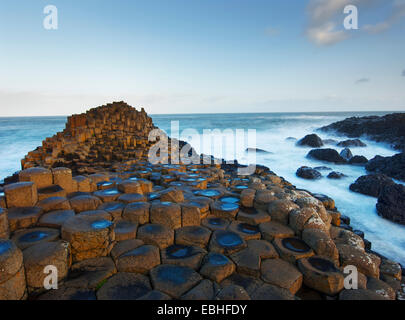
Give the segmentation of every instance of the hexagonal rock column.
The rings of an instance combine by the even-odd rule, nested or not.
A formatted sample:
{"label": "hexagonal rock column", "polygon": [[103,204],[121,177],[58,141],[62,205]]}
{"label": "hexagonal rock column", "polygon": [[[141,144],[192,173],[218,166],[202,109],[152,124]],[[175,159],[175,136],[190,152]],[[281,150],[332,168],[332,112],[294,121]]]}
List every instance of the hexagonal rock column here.
{"label": "hexagonal rock column", "polygon": [[264,239],[271,242],[275,239],[280,239],[284,238],[293,237],[294,235],[294,231],[290,228],[285,225],[278,222],[270,221],[272,222],[266,222],[259,225],[260,230]]}
{"label": "hexagonal rock column", "polygon": [[176,265],[189,267],[196,270],[200,267],[202,260],[207,253],[205,250],[199,247],[195,247],[191,246],[175,244],[168,247],[162,250],[161,254],[162,258],[162,264],[172,264]]}
{"label": "hexagonal rock column", "polygon": [[135,239],[136,237],[138,225],[139,224],[131,222],[129,221],[121,220],[117,222],[114,229],[115,235],[115,240],[117,241],[121,241],[131,239]]}
{"label": "hexagonal rock column", "polygon": [[302,234],[302,239],[314,250],[316,254],[321,256],[328,257],[334,261],[338,263],[339,255],[336,245],[334,241],[330,237],[330,235],[322,230],[316,229],[305,229]]}
{"label": "hexagonal rock column", "polygon": [[19,182],[7,185],[6,185],[4,189],[7,206],[8,208],[21,207],[27,207],[34,206],[38,200],[37,189],[33,182]]}
{"label": "hexagonal rock column", "polygon": [[242,300],[247,301],[245,300],[250,300],[250,296],[249,295],[243,287],[235,285],[229,285],[221,289],[216,298],[216,299],[221,300],[228,300],[226,301],[233,300]]}
{"label": "hexagonal rock column", "polygon": [[23,298],[25,294],[26,288],[25,272],[23,264],[23,256],[21,251],[12,241],[8,240],[0,240],[0,300],[18,300]]}
{"label": "hexagonal rock column", "polygon": [[88,177],[83,176],[79,175],[81,176],[75,176],[73,179],[73,188],[76,192],[76,190],[80,192],[92,192],[91,181]]}
{"label": "hexagonal rock column", "polygon": [[144,202],[146,201],[146,197],[142,194],[132,193],[130,194],[124,194],[120,196],[119,195],[118,201],[128,204],[136,202]]}
{"label": "hexagonal rock column", "polygon": [[288,200],[281,200],[277,199],[277,200],[270,202],[267,209],[269,214],[274,222],[278,222],[282,224],[287,225],[288,224],[289,214],[292,210],[297,209],[300,207],[293,202]]}
{"label": "hexagonal rock column", "polygon": [[229,203],[217,201],[213,203],[212,203],[210,207],[211,209],[211,213],[212,215],[220,218],[229,219],[235,219],[236,216],[239,210],[239,205],[236,203]]}
{"label": "hexagonal rock column", "polygon": [[115,240],[114,225],[111,221],[105,220],[101,220],[97,217],[87,216],[76,216],[67,220],[62,226],[62,239],[67,240],[71,245],[73,258],[74,262],[107,255],[111,248],[111,243]]}
{"label": "hexagonal rock column", "polygon": [[298,238],[288,237],[290,238],[279,238],[274,240],[273,243],[281,258],[291,263],[295,264],[298,259],[309,257],[314,255],[313,251],[305,242]]}
{"label": "hexagonal rock column", "polygon": [[254,225],[270,221],[271,219],[269,215],[265,212],[261,210],[259,210],[253,207],[240,207],[239,211],[237,215],[237,220],[243,222],[248,223]]}
{"label": "hexagonal rock column", "polygon": [[191,202],[187,203],[185,203],[181,205],[182,225],[182,227],[191,226],[199,226],[201,223],[201,215],[200,206],[197,205]]}
{"label": "hexagonal rock column", "polygon": [[204,259],[203,264],[200,270],[201,275],[210,279],[217,283],[221,282],[232,274],[235,270],[235,264],[229,258],[222,254],[216,253],[209,253]]}
{"label": "hexagonal rock column", "polygon": [[72,210],[58,210],[56,211],[52,211],[45,214],[41,216],[39,220],[37,225],[41,227],[57,228],[61,228],[62,224],[68,219],[74,216],[75,216],[75,212]]}
{"label": "hexagonal rock column", "polygon": [[257,240],[261,238],[260,228],[256,225],[252,225],[244,222],[233,221],[230,225],[228,229],[229,230],[234,232],[238,234],[245,240],[250,240],[257,239]]}
{"label": "hexagonal rock column", "polygon": [[174,230],[164,225],[158,224],[147,224],[142,226],[138,229],[138,233],[137,235],[138,239],[142,240],[145,244],[149,244],[154,245],[162,249],[166,248],[174,243]]}
{"label": "hexagonal rock column", "polygon": [[126,220],[143,225],[149,223],[150,209],[150,204],[147,202],[134,202],[136,203],[131,203],[126,206],[123,212],[122,216],[124,220]]}
{"label": "hexagonal rock column", "polygon": [[113,260],[109,257],[100,257],[81,261],[72,265],[69,273],[69,277],[65,283],[65,286],[70,287],[76,288],[91,289],[95,289],[103,283],[104,281],[117,272],[116,267]]}
{"label": "hexagonal rock column", "polygon": [[135,300],[149,293],[152,289],[150,283],[149,278],[140,274],[120,272],[111,277],[107,281],[97,292],[97,296],[98,300]]}
{"label": "hexagonal rock column", "polygon": [[178,266],[172,265],[160,265],[151,270],[150,275],[151,279],[154,289],[158,290],[169,295],[174,298],[179,299],[182,295],[200,282],[202,278],[199,274],[192,269],[187,267]]}
{"label": "hexagonal rock column", "polygon": [[60,234],[59,229],[45,228],[32,228],[20,230],[14,233],[12,239],[21,250],[23,250],[29,247],[36,245],[40,243],[53,241],[59,238]]}
{"label": "hexagonal rock column", "polygon": [[9,226],[7,210],[0,207],[0,239],[8,239],[9,237]]}
{"label": "hexagonal rock column", "polygon": [[84,212],[82,211],[87,211],[96,210],[102,203],[102,202],[98,197],[87,195],[79,195],[81,196],[76,196],[70,199],[70,203],[73,210],[77,213]]}
{"label": "hexagonal rock column", "polygon": [[108,202],[100,205],[97,209],[98,210],[102,210],[107,212],[112,216],[113,220],[119,220],[122,216],[123,211],[126,205],[120,202]]}
{"label": "hexagonal rock column", "polygon": [[12,208],[8,210],[8,218],[9,222],[10,232],[16,231],[17,229],[28,228],[36,224],[43,211],[38,207],[15,207],[17,208]]}
{"label": "hexagonal rock column", "polygon": [[20,171],[19,176],[19,181],[24,182],[33,182],[39,190],[41,188],[47,187],[53,184],[53,178],[52,173],[50,170],[40,167],[34,167],[24,170]]}
{"label": "hexagonal rock column", "polygon": [[57,276],[58,282],[66,277],[71,263],[70,250],[69,242],[64,241],[59,241],[55,242],[43,242],[30,247],[23,251],[25,272],[26,272],[27,286],[31,289],[37,289],[44,288],[44,280],[48,274],[44,273],[45,267],[49,265],[55,266],[57,269]]}
{"label": "hexagonal rock column", "polygon": [[41,201],[48,198],[57,197],[66,197],[66,192],[63,188],[58,185],[51,185],[49,186],[37,189],[38,197],[38,201]]}
{"label": "hexagonal rock column", "polygon": [[209,247],[210,251],[225,254],[231,254],[241,250],[247,246],[245,240],[238,234],[231,231],[218,230],[213,233],[210,242]]}
{"label": "hexagonal rock column", "polygon": [[57,167],[59,168],[53,168],[51,169],[53,177],[53,183],[60,186],[68,193],[70,193],[76,191],[73,184],[72,172],[71,169],[62,167]]}
{"label": "hexagonal rock column", "polygon": [[184,196],[183,191],[180,190],[175,188],[169,188],[160,192],[160,198],[162,202],[166,202],[165,201],[169,202],[180,203],[184,201]]}
{"label": "hexagonal rock column", "polygon": [[151,245],[143,245],[125,253],[119,256],[116,263],[119,272],[130,272],[137,273],[146,274],[155,267],[160,264],[160,252],[158,247]]}
{"label": "hexagonal rock column", "polygon": [[299,270],[303,273],[304,277],[304,284],[308,287],[323,293],[329,296],[335,295],[343,289],[344,285],[344,276],[342,272],[338,269],[332,261],[325,258],[317,256],[314,256],[309,258],[305,258],[298,260],[298,266]]}
{"label": "hexagonal rock column", "polygon": [[267,259],[262,262],[261,270],[262,278],[267,283],[289,290],[293,295],[301,288],[303,279],[302,275],[296,267],[290,263],[281,259]]}
{"label": "hexagonal rock column", "polygon": [[38,203],[37,206],[43,209],[43,212],[46,213],[51,211],[62,210],[71,210],[71,208],[69,200],[65,197],[50,197],[48,198],[43,200]]}
{"label": "hexagonal rock column", "polygon": [[153,203],[150,209],[150,219],[151,223],[160,224],[167,226],[170,228],[175,229],[182,227],[181,207],[177,204],[170,202],[157,202]]}
{"label": "hexagonal rock column", "polygon": [[246,189],[241,192],[240,197],[241,202],[242,206],[246,207],[248,208],[253,207],[256,190],[252,189]]}
{"label": "hexagonal rock column", "polygon": [[175,243],[178,244],[184,245],[197,246],[202,248],[206,247],[210,238],[212,232],[208,229],[200,226],[189,226],[183,227],[175,230]]}
{"label": "hexagonal rock column", "polygon": [[216,296],[219,289],[219,285],[207,279],[203,279],[200,283],[185,294],[181,297],[181,300],[214,300]]}
{"label": "hexagonal rock column", "polygon": [[116,189],[106,189],[104,190],[100,190],[93,193],[93,195],[101,199],[104,203],[109,202],[115,201],[123,194]]}
{"label": "hexagonal rock column", "polygon": [[202,220],[202,225],[207,228],[213,231],[220,230],[226,230],[228,227],[230,223],[230,221],[222,218],[218,218],[214,216],[208,216],[208,217]]}
{"label": "hexagonal rock column", "polygon": [[123,193],[126,194],[136,193],[139,194],[143,194],[143,191],[140,183],[136,181],[126,180],[121,182],[117,185],[118,190]]}
{"label": "hexagonal rock column", "polygon": [[248,247],[240,251],[235,253],[230,256],[235,263],[238,273],[250,276],[259,277],[260,275],[260,270],[263,259],[274,259],[279,257],[279,256],[273,245],[268,242],[264,240],[248,240],[247,243]]}

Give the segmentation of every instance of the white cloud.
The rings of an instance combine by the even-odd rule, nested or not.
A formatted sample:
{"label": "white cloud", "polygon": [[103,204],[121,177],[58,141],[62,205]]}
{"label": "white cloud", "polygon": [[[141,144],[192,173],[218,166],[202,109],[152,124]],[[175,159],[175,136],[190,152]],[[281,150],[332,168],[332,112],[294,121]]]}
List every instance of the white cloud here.
{"label": "white cloud", "polygon": [[381,33],[386,31],[390,29],[390,28],[404,17],[405,17],[405,0],[397,0],[393,2],[393,6],[391,15],[385,20],[374,25],[368,24],[363,27],[363,30],[369,33],[374,34]]}

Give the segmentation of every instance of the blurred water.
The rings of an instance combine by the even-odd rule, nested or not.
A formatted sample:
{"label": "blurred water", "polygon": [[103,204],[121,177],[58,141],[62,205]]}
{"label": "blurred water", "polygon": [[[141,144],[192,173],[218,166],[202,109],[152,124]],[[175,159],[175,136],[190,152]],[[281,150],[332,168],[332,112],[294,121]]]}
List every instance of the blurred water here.
{"label": "blurred water", "polygon": [[[185,129],[192,129],[201,134],[204,129],[230,129],[234,132],[238,129],[249,130],[256,129],[256,144],[253,145],[242,139],[236,140],[235,149],[225,154],[226,159],[237,159],[243,163],[247,161],[245,149],[248,147],[265,149],[271,152],[270,154],[257,154],[257,163],[268,166],[277,174],[299,187],[314,192],[326,194],[334,198],[340,211],[351,218],[353,226],[364,231],[366,236],[373,244],[373,249],[405,265],[405,226],[397,225],[379,217],[375,210],[376,199],[351,192],[348,186],[366,172],[363,167],[327,164],[305,158],[310,148],[295,147],[295,141],[285,140],[289,137],[301,138],[320,127],[352,116],[381,115],[386,113],[290,113],[254,114],[152,115],[155,125],[164,130],[170,135],[171,121],[179,121],[180,133]],[[63,130],[67,117],[33,117],[31,118],[0,118],[0,180],[5,177],[20,169],[20,160],[30,151],[41,145],[43,139]],[[309,181],[298,178],[295,174],[296,170],[302,165],[313,166],[325,165],[348,176],[341,180],[330,180],[325,177],[317,181]],[[389,156],[397,153],[387,146],[363,139],[367,144],[367,148],[351,148],[354,154],[363,155],[370,159],[376,155]],[[199,143],[193,143],[192,137],[186,135],[179,138],[191,142],[198,152],[207,151],[200,149]],[[344,139],[331,134],[317,133],[323,138]],[[211,153],[217,156],[224,155],[221,150],[213,149]]]}

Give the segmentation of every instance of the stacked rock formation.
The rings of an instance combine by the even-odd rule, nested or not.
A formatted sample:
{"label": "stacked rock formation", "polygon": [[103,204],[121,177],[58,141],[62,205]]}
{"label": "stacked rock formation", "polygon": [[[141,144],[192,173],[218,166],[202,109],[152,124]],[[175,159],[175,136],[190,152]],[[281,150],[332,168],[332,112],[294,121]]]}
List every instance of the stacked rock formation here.
{"label": "stacked rock formation", "polygon": [[114,162],[137,158],[141,158],[149,145],[148,134],[154,127],[152,121],[143,108],[140,112],[123,102],[115,102],[98,108],[94,108],[83,114],[69,116],[65,129],[52,137],[43,141],[42,146],[31,152],[22,160],[22,169],[38,166],[49,168],[54,167],[67,167],[72,169],[74,173],[84,173],[93,172],[98,168],[108,167]]}
{"label": "stacked rock formation", "polygon": [[[178,299],[215,299],[219,300],[240,299],[393,299],[401,297],[401,265],[371,252],[362,236],[352,232],[348,221],[336,210],[333,199],[299,190],[264,167],[258,167],[252,176],[237,176],[232,167],[206,164],[164,164],[152,165],[143,159],[134,158],[113,164],[94,173],[73,176],[71,168],[56,168],[32,167],[19,172],[19,182],[6,185],[0,199],[0,299],[148,299],[155,300]],[[354,265],[359,272],[359,290],[344,290],[344,266]],[[58,289],[44,289],[45,269],[50,266],[56,266]]]}

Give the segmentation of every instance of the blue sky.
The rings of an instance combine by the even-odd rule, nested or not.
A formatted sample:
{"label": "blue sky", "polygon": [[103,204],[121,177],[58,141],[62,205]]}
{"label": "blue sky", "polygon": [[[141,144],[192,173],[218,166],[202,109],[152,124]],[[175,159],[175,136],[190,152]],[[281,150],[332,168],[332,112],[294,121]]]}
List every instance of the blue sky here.
{"label": "blue sky", "polygon": [[[89,108],[116,100],[124,100],[134,106],[144,106],[148,113],[179,113],[320,111],[405,110],[405,1],[399,0],[192,0],[87,0],[81,1],[1,0],[0,8],[0,116],[29,115],[65,115],[84,111]],[[348,4],[357,5],[359,12],[359,30],[343,30],[343,8]],[[43,28],[44,7],[51,4],[58,8],[58,30],[47,30]]]}

